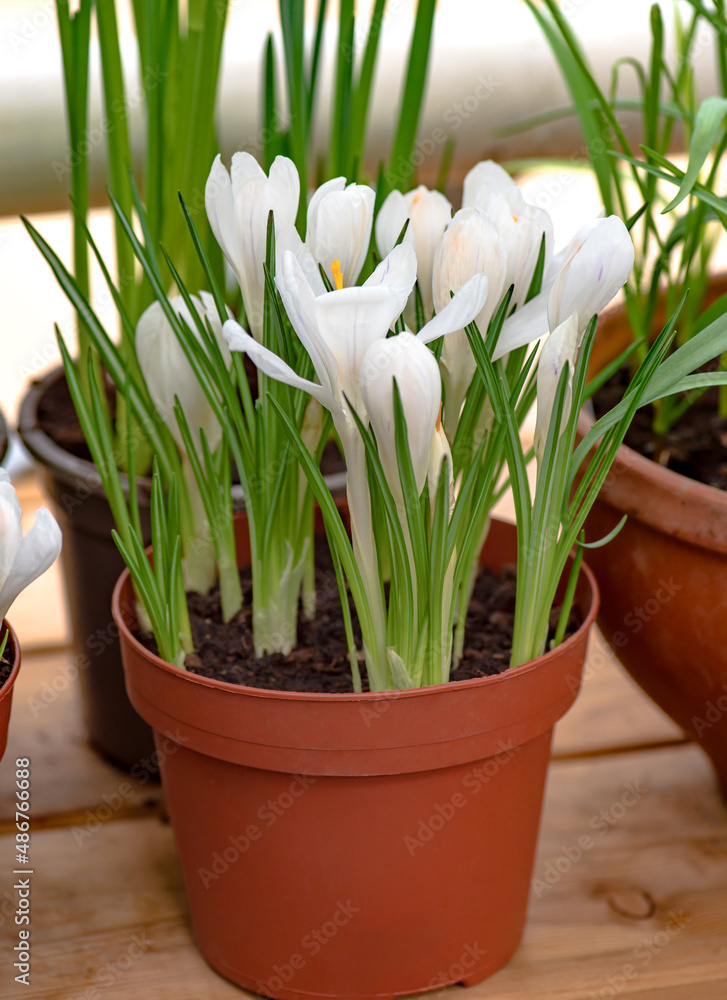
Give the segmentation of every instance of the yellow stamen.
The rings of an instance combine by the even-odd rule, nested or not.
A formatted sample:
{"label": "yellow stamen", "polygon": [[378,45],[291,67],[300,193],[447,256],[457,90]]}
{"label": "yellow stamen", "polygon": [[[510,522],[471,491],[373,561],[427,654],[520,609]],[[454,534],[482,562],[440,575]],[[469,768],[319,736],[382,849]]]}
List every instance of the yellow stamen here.
{"label": "yellow stamen", "polygon": [[341,264],[340,260],[334,260],[331,264],[331,270],[334,280],[336,289],[340,291],[343,287],[343,276],[341,270]]}
{"label": "yellow stamen", "polygon": [[435,430],[436,433],[440,433],[442,429],[441,415],[442,413],[442,403],[440,400],[439,408],[436,425]]}

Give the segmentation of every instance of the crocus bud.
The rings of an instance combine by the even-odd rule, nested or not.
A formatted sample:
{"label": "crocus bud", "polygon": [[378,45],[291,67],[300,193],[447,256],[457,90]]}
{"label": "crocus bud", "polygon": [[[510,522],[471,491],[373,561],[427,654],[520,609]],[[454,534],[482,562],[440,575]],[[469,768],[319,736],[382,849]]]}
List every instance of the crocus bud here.
{"label": "crocus bud", "polygon": [[[185,449],[174,411],[175,396],[177,396],[193,436],[203,429],[211,450],[215,449],[221,440],[222,430],[211,406],[178,339],[159,302],[153,302],[140,317],[136,331],[136,350],[140,366],[152,400],[183,454]],[[230,351],[222,334],[222,325],[212,296],[206,292],[200,292],[200,297],[191,296],[201,320],[208,321],[228,367],[231,363]],[[169,300],[175,312],[193,332],[199,342],[203,342],[193,318],[182,297],[178,296]]]}
{"label": "crocus bud", "polygon": [[[379,253],[383,257],[391,253],[408,218],[409,224],[404,239],[413,244],[417,259],[417,277],[421,294],[425,320],[430,320],[433,310],[432,280],[435,254],[440,240],[452,216],[452,205],[442,193],[420,186],[404,195],[397,191],[392,191],[382,205],[376,220],[376,240]],[[406,311],[407,324],[415,326],[415,307],[413,293]]]}
{"label": "crocus bud", "polygon": [[549,328],[553,330],[572,315],[576,316],[579,335],[583,334],[592,316],[598,314],[613,298],[627,280],[634,264],[634,246],[625,224],[616,215],[595,220],[579,230],[565,251],[563,262],[549,295],[547,310]]}
{"label": "crocus bud", "polygon": [[553,243],[553,232],[552,221],[546,212],[526,201],[517,185],[502,167],[492,161],[483,161],[471,169],[465,178],[463,189],[463,208],[472,207],[483,211],[494,224],[505,244],[507,255],[507,265],[503,289],[514,286],[512,305],[520,307],[524,302],[530,287],[539,255],[542,241],[545,237],[545,258],[546,266],[552,255]]}
{"label": "crocus bud", "polygon": [[605,218],[601,217],[581,228],[564,251],[558,254],[558,270],[551,269],[551,275],[540,294],[507,318],[493,355],[493,361],[521,346],[532,342],[557,327],[570,316],[575,314],[579,333],[582,336],[592,316],[597,315],[612,299],[628,279],[634,260],[634,247],[625,224],[616,215]]}
{"label": "crocus bud", "polygon": [[335,260],[340,262],[343,287],[350,287],[356,284],[367,254],[371,235],[375,197],[374,191],[365,185],[351,184],[346,187],[345,177],[331,179],[319,187],[312,196],[307,213],[307,227],[305,245],[318,265],[323,267],[333,288],[337,286],[330,265]]}
{"label": "crocus bud", "polygon": [[427,473],[429,497],[433,513],[439,484],[439,479],[442,474],[445,460],[448,465],[450,479],[449,490],[449,513],[453,510],[455,501],[454,484],[452,479],[453,465],[451,449],[439,417],[438,417],[430,445],[429,464]]}
{"label": "crocus bud", "polygon": [[408,440],[417,491],[421,493],[429,470],[431,444],[441,405],[441,378],[436,360],[431,350],[412,334],[403,332],[393,337],[377,341],[369,347],[364,357],[361,372],[361,391],[368,418],[376,436],[381,462],[393,495],[398,502],[404,501],[397,460],[395,436],[394,379],[398,386],[407,429]]}
{"label": "crocus bud", "polygon": [[542,458],[547,440],[558,384],[565,365],[569,365],[568,383],[565,396],[559,434],[564,430],[570,414],[571,406],[573,375],[581,340],[575,315],[571,315],[550,334],[544,344],[538,361],[537,380],[537,413],[534,440],[534,448],[538,465]]}
{"label": "crocus bud", "polygon": [[[458,211],[444,234],[437,249],[434,266],[433,286],[435,307],[438,313],[449,303],[451,291],[457,291],[476,274],[484,274],[488,280],[486,300],[475,321],[483,337],[505,291],[504,283],[507,264],[507,255],[505,245],[496,228],[482,211],[470,208]],[[445,428],[451,442],[458,421],[463,401],[477,367],[465,333],[462,329],[445,337],[441,356],[445,393]]]}
{"label": "crocus bud", "polygon": [[294,224],[297,213],[300,187],[298,173],[292,161],[282,155],[275,158],[267,177],[254,157],[247,153],[235,153],[232,159],[231,175],[227,172],[218,154],[213,164],[205,189],[205,205],[211,228],[240,285],[245,309],[252,333],[258,340],[262,340],[265,288],[263,267],[266,257],[268,214],[273,211],[276,234],[279,227]]}
{"label": "crocus bud", "polygon": [[51,513],[45,508],[38,509],[34,525],[24,538],[20,521],[22,514],[17,495],[6,470],[0,468],[0,620],[5,618],[13,602],[24,589],[51,566],[60,552],[62,541],[61,531]]}

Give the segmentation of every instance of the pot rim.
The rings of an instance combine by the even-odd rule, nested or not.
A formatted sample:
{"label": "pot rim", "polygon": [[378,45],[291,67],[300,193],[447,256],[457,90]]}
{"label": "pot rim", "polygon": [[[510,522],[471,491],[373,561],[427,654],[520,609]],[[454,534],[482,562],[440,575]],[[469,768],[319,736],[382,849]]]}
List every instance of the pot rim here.
{"label": "pot rim", "polygon": [[[727,513],[727,491],[702,483],[674,470],[662,466],[625,444],[619,446],[619,456],[626,468],[656,487],[668,490],[713,507],[717,505]],[[588,432],[595,422],[595,418],[584,409],[580,412],[579,429],[583,433]]]}
{"label": "pot rim", "polygon": [[[150,665],[195,684],[241,696],[269,699],[273,698],[296,703],[337,704],[349,702],[360,703],[375,702],[386,698],[411,699],[435,695],[447,691],[464,691],[487,684],[496,685],[534,670],[567,652],[587,635],[596,620],[600,602],[600,596],[595,576],[583,560],[578,579],[585,579],[590,597],[588,610],[583,621],[576,631],[557,647],[515,668],[508,668],[499,674],[403,690],[395,690],[341,693],[303,692],[257,688],[201,676],[182,669],[166,661],[146,648],[132,633],[127,623],[128,610],[121,609],[121,593],[131,585],[130,571],[126,567],[115,585],[112,599],[112,615],[125,642]],[[505,521],[493,517],[492,521]]]}
{"label": "pot rim", "polygon": [[[41,428],[38,418],[39,403],[43,395],[65,376],[63,366],[59,365],[31,380],[21,401],[18,417],[18,432],[23,443],[34,459],[51,469],[56,477],[75,487],[81,479],[95,495],[106,496],[94,463],[73,454],[60,446]],[[122,489],[128,488],[128,480],[124,472],[120,471]],[[144,487],[144,478],[139,476],[138,485]]]}
{"label": "pot rim", "polygon": [[[695,545],[706,550],[727,553],[727,491],[706,484],[660,465],[622,442],[610,473],[601,489],[599,499],[619,511],[660,532],[672,535],[684,542]],[[617,349],[618,329],[629,326],[624,303],[620,303],[604,311],[599,321],[599,332],[605,345],[612,341]],[[578,432],[582,438],[596,422],[591,407],[585,406],[579,415]],[[718,290],[727,285],[727,274],[712,278]],[[606,353],[604,364],[617,355],[614,350]]]}
{"label": "pot rim", "polygon": [[12,690],[20,669],[21,661],[21,648],[16,633],[7,619],[4,619],[0,625],[0,638],[7,630],[8,636],[8,643],[6,649],[11,649],[13,654],[14,662],[13,666],[9,675],[0,688],[0,702],[11,695]]}

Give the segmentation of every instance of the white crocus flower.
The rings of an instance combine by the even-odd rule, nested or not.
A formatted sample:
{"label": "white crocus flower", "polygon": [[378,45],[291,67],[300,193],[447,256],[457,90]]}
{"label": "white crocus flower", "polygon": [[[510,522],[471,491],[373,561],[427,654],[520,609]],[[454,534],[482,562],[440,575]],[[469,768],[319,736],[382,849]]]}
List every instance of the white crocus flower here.
{"label": "white crocus flower", "polygon": [[[175,397],[177,397],[194,440],[200,440],[203,431],[212,452],[216,449],[222,439],[222,428],[180,343],[159,302],[154,302],[140,317],[136,331],[136,349],[139,363],[153,403],[170,431],[181,453],[184,481],[191,506],[195,538],[185,555],[184,568],[187,588],[202,594],[209,592],[217,577],[216,557],[205,508],[174,411]],[[194,306],[203,322],[207,321],[223,354],[227,366],[231,366],[231,357],[222,333],[222,327],[212,295],[200,291],[200,297],[192,296]],[[204,341],[181,295],[169,300],[174,310],[192,331],[199,342]]]}
{"label": "white crocus flower", "polygon": [[37,510],[34,525],[24,537],[22,532],[21,521],[22,514],[17,495],[6,470],[0,468],[0,620],[5,619],[13,602],[23,590],[50,567],[60,552],[62,541],[60,528],[50,512],[42,507]]}
{"label": "white crocus flower", "polygon": [[[371,523],[371,511],[367,483],[364,445],[351,411],[352,406],[362,421],[369,421],[361,389],[361,367],[367,351],[374,343],[385,340],[394,321],[400,316],[416,279],[416,257],[410,244],[401,244],[381,263],[362,287],[339,289],[316,297],[294,253],[283,254],[281,273],[276,279],[288,318],[311,359],[318,381],[304,379],[274,353],[258,343],[234,321],[227,321],[222,329],[232,350],[245,351],[262,371],[278,380],[305,391],[330,410],[343,447],[347,470],[347,488],[355,556],[372,602],[373,630],[378,648],[366,651],[371,681],[379,688],[383,686],[381,671],[386,669],[385,636],[385,613],[380,597],[379,571]],[[467,325],[480,312],[486,295],[486,280],[479,274],[460,290],[448,305],[416,335],[424,344]]]}
{"label": "white crocus flower", "polygon": [[[431,318],[433,310],[432,282],[435,253],[440,240],[452,216],[452,205],[444,195],[436,191],[431,191],[424,186],[420,186],[404,195],[398,191],[393,191],[387,196],[377,216],[375,229],[377,247],[382,257],[390,253],[396,243],[407,220],[409,224],[404,239],[413,244],[417,258],[417,276],[425,319]],[[405,316],[410,327],[415,325],[415,302],[413,293],[407,305]]]}
{"label": "white crocus flower", "polygon": [[522,307],[530,287],[540,252],[542,242],[545,237],[545,266],[552,256],[553,232],[552,222],[548,213],[526,201],[517,185],[503,168],[492,161],[483,161],[470,170],[465,179],[463,189],[463,208],[476,208],[484,212],[496,227],[505,244],[507,255],[507,267],[503,290],[514,287],[511,306]]}
{"label": "white crocus flower", "polygon": [[[227,321],[222,329],[231,349],[246,352],[261,370],[272,377],[308,392],[331,411],[338,426],[353,404],[361,418],[365,419],[360,380],[361,365],[367,349],[378,340],[384,340],[396,318],[400,316],[416,279],[416,258],[411,245],[403,243],[382,261],[362,287],[339,289],[316,297],[294,253],[284,254],[281,273],[276,280],[289,319],[312,360],[318,382],[303,379],[275,354],[257,343],[234,321]],[[480,312],[487,292],[486,280],[479,275],[464,286],[439,314],[419,331],[416,337],[425,344],[466,325]]]}
{"label": "white crocus flower", "polygon": [[625,224],[616,215],[603,218],[599,218],[580,229],[563,253],[561,266],[541,293],[506,320],[493,357],[497,359],[514,349],[537,340],[549,330],[554,330],[571,315],[575,315],[579,336],[582,336],[591,318],[608,305],[627,280],[634,263],[634,246]]}
{"label": "white crocus flower", "polygon": [[[181,345],[159,302],[153,302],[140,317],[136,331],[136,349],[140,367],[153,402],[182,453],[185,449],[174,411],[175,396],[178,398],[192,434],[197,435],[203,430],[212,451],[221,441],[222,431],[219,422]],[[192,296],[193,303],[202,321],[209,323],[229,368],[231,361],[230,353],[222,333],[222,326],[213,297],[208,292],[201,292],[200,297]],[[201,344],[203,339],[181,295],[169,299],[173,309],[192,331]]]}
{"label": "white crocus flower", "polygon": [[441,406],[441,378],[437,362],[431,350],[420,339],[408,332],[403,332],[393,337],[377,341],[368,348],[363,360],[361,379],[363,401],[376,437],[379,454],[388,483],[397,502],[402,505],[404,499],[398,468],[395,433],[394,380],[398,387],[403,411],[417,492],[421,493],[428,474],[431,446]]}
{"label": "white crocus flower", "polygon": [[369,186],[354,184],[346,185],[346,178],[340,177],[328,181],[319,187],[312,196],[308,207],[305,245],[315,261],[327,274],[332,286],[337,287],[336,275],[331,269],[331,262],[339,261],[343,288],[355,285],[366,258],[371,236],[375,198],[375,193]]}
{"label": "white crocus flower", "polygon": [[[451,292],[456,292],[475,275],[484,276],[486,281],[486,297],[475,320],[483,337],[504,293],[507,256],[505,245],[496,228],[480,209],[468,208],[457,212],[442,237],[435,256],[433,279],[434,304],[437,312],[447,307]],[[451,442],[458,422],[462,405],[476,368],[476,363],[465,332],[463,328],[445,339],[441,356],[441,363],[445,392],[445,429]]]}
{"label": "white crocus flower", "polygon": [[273,211],[276,234],[281,226],[294,224],[297,213],[300,189],[298,173],[292,160],[281,156],[276,157],[267,176],[253,156],[242,151],[233,155],[230,175],[217,155],[205,188],[205,205],[211,228],[240,285],[246,313],[253,334],[258,340],[262,338],[264,307],[264,266],[266,255],[267,228],[269,213]]}
{"label": "white crocus flower", "polygon": [[534,440],[535,455],[539,466],[545,449],[557,390],[562,372],[566,364],[570,365],[559,434],[565,429],[571,410],[573,376],[582,338],[579,332],[576,314],[572,314],[559,325],[549,336],[544,344],[539,357],[537,375],[537,413]]}

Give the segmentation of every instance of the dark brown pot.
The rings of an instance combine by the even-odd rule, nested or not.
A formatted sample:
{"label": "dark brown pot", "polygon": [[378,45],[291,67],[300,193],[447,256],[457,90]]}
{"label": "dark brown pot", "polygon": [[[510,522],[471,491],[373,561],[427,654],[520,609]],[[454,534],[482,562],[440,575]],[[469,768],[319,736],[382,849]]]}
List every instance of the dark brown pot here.
{"label": "dark brown pot", "polygon": [[[94,464],[76,457],[55,444],[39,425],[38,412],[43,395],[65,376],[59,367],[41,380],[32,382],[20,408],[19,432],[26,447],[40,464],[45,489],[63,533],[63,547],[60,558],[71,622],[73,646],[77,661],[85,724],[92,744],[113,761],[127,768],[146,761],[154,751],[153,737],[150,729],[131,706],[126,693],[117,630],[111,614],[111,599],[115,583],[124,566],[111,535],[114,520]],[[140,488],[139,497],[143,522],[148,529],[148,493]]]}
{"label": "dark brown pot", "polygon": [[0,637],[4,635],[7,629],[8,635],[4,658],[13,664],[10,675],[0,687],[0,761],[3,756],[6,748],[13,691],[13,687],[19,673],[21,658],[20,647],[16,636],[8,622],[4,620],[0,626]]}
{"label": "dark brown pot", "polygon": [[[199,948],[213,968],[242,987],[283,1000],[369,1000],[399,996],[455,983],[475,984],[501,968],[517,948],[523,930],[553,726],[575,700],[598,599],[593,575],[584,568],[575,598],[585,621],[577,633],[548,655],[498,676],[402,692],[332,695],[267,691],[205,679],[173,667],[147,651],[130,633],[135,624],[128,572],[122,576],[113,595],[130,699],[155,731],[165,791]],[[494,520],[482,559],[494,569],[515,560],[515,527]],[[240,564],[249,559],[249,546],[239,545]]]}
{"label": "dark brown pot", "polygon": [[[707,751],[714,763],[727,796],[727,494],[662,467],[623,445],[585,526],[589,542],[606,535],[627,513],[628,519],[618,536],[605,547],[588,551],[588,560],[603,595],[597,622],[615,655],[652,699]],[[623,309],[606,315],[599,327],[592,363],[595,371],[617,356],[632,337]],[[583,413],[578,430],[584,435],[593,421]]]}

